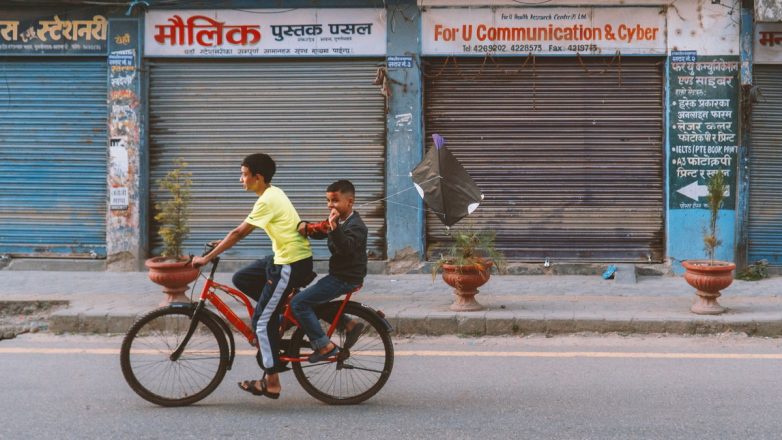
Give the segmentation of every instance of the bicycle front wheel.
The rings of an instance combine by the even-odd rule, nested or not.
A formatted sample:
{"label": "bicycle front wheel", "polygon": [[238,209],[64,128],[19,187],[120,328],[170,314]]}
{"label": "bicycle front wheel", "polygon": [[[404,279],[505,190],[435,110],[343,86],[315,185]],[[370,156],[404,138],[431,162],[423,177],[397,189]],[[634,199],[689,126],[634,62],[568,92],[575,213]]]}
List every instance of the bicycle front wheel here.
{"label": "bicycle front wheel", "polygon": [[[343,349],[336,362],[325,362],[310,364],[305,361],[291,363],[297,380],[308,393],[317,399],[328,404],[356,404],[364,401],[375,395],[386,383],[392,370],[394,358],[392,341],[386,326],[373,311],[354,303],[348,303],[342,316],[365,326],[356,343],[348,349]],[[308,356],[312,351],[307,337],[303,329],[297,328],[291,339],[290,353],[292,357]],[[318,317],[325,332],[330,326],[339,303],[333,303],[317,312]],[[338,345],[344,347],[345,337],[344,320],[338,326],[331,339]]]}
{"label": "bicycle front wheel", "polygon": [[199,314],[197,327],[181,356],[175,360],[171,360],[171,354],[176,350],[188,331],[194,312],[194,307],[169,306],[151,312],[137,320],[125,336],[122,344],[120,358],[123,375],[131,388],[140,396],[150,402],[163,406],[183,406],[192,404],[206,397],[220,384],[226,372],[228,363],[228,347],[222,328],[212,319]]}

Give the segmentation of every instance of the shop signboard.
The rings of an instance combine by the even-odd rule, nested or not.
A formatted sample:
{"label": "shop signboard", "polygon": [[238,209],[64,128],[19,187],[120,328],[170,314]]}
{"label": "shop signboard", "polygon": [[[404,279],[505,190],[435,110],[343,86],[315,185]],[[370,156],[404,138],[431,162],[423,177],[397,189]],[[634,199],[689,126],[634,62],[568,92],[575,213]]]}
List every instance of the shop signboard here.
{"label": "shop signboard", "polygon": [[756,23],[755,29],[753,55],[755,64],[782,64],[782,23]]}
{"label": "shop signboard", "polygon": [[720,170],[724,172],[729,186],[729,192],[723,204],[723,209],[735,209],[735,176],[739,137],[738,130],[738,81],[739,61],[737,56],[699,56],[694,61],[671,62],[670,89],[670,122],[669,139],[671,164],[669,175],[670,194],[668,206],[672,209],[704,209],[708,207],[706,200],[708,179]]}
{"label": "shop signboard", "polygon": [[349,8],[345,9],[241,10],[153,10],[146,14],[144,56],[183,57],[308,57],[373,56],[386,56],[386,26],[385,9]]}
{"label": "shop signboard", "polygon": [[0,55],[105,55],[107,48],[107,38],[108,20],[106,16],[98,14],[77,12],[55,13],[37,11],[27,12],[19,10],[0,10]]}
{"label": "shop signboard", "polygon": [[630,54],[661,55],[666,53],[666,14],[658,7],[518,7],[498,8],[479,7],[475,8],[428,8],[422,14],[422,51],[424,55],[482,55],[487,53],[501,55],[553,54],[560,55],[599,55]]}

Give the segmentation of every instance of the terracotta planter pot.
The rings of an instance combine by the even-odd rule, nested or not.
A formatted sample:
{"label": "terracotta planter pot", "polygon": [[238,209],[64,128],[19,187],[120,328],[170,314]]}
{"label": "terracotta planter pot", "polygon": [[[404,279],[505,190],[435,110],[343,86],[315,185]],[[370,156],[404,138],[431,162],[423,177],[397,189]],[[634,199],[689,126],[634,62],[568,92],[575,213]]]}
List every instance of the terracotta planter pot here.
{"label": "terracotta planter pot", "polygon": [[721,261],[715,261],[712,265],[710,260],[688,260],[681,263],[686,270],[684,278],[690,285],[696,289],[696,298],[691,309],[692,312],[698,314],[718,314],[722,313],[726,310],[717,302],[717,298],[721,295],[720,291],[730,285],[733,280],[733,271],[736,267],[734,263]]}
{"label": "terracotta planter pot", "polygon": [[449,285],[454,288],[455,300],[450,309],[456,311],[473,311],[482,310],[484,307],[476,301],[474,297],[479,292],[477,288],[486,283],[490,277],[490,269],[494,263],[487,262],[482,265],[464,265],[460,266],[445,264],[442,267],[442,279]]}
{"label": "terracotta planter pot", "polygon": [[189,298],[183,294],[188,289],[188,285],[197,278],[199,274],[199,270],[187,265],[187,260],[181,257],[179,261],[171,261],[164,257],[154,257],[146,260],[145,265],[149,270],[149,279],[159,285],[163,286],[163,292],[168,296],[160,305],[165,305],[175,302],[190,302]]}

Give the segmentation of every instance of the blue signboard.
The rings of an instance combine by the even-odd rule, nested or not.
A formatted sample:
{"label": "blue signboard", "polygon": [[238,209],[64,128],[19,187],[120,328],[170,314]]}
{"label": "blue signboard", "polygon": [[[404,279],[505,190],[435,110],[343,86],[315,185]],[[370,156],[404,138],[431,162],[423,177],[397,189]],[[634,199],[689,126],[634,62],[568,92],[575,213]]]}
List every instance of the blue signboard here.
{"label": "blue signboard", "polygon": [[108,19],[105,15],[77,12],[69,12],[53,14],[38,11],[32,12],[26,12],[10,10],[0,10],[0,55],[104,55],[107,50],[107,39]]}
{"label": "blue signboard", "polygon": [[673,63],[679,63],[696,62],[697,58],[697,51],[671,51],[670,60]]}
{"label": "blue signboard", "polygon": [[405,69],[413,67],[413,60],[412,56],[387,56],[387,68],[391,69],[396,68],[400,69],[401,68],[405,68]]}

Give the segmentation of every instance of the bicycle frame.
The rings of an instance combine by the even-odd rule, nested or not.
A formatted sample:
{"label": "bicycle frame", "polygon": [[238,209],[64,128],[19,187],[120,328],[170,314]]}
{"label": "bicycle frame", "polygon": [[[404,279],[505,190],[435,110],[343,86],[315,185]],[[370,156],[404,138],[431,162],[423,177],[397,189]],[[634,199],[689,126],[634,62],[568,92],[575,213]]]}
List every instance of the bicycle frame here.
{"label": "bicycle frame", "polygon": [[[199,297],[199,301],[194,318],[208,300],[230,324],[235,329],[241,333],[253,347],[259,347],[254,331],[217,295],[216,290],[224,292],[241,301],[244,305],[251,320],[255,310],[248,297],[241,291],[214,281],[214,274],[220,257],[215,257],[212,262],[212,268]],[[328,338],[332,336],[343,313],[353,293],[359,290],[361,286],[346,294],[327,332]],[[282,317],[297,327],[301,327],[290,307],[290,298],[299,290],[297,289],[284,300]],[[177,350],[172,355],[172,359],[177,358],[187,343],[195,328],[195,318],[190,330]],[[308,356],[296,357],[281,355],[279,359],[283,362],[307,362]],[[329,361],[337,359],[333,357]]]}
{"label": "bicycle frame", "polygon": [[[211,270],[204,268],[198,275],[204,279],[196,296],[194,285],[191,300],[158,308],[139,317],[125,334],[120,351],[120,364],[123,376],[132,390],[145,400],[161,406],[184,406],[200,401],[214,391],[234,364],[238,352],[235,341],[238,332],[254,347],[265,344],[265,335],[259,332],[257,339],[250,321],[260,309],[254,300],[239,289],[214,281],[220,258],[213,257]],[[275,336],[271,342],[275,347],[275,364],[281,371],[292,370],[295,378],[308,394],[324,403],[336,405],[360,403],[377,394],[388,381],[394,362],[394,349],[391,337],[392,327],[381,311],[350,300],[360,286],[343,296],[319,305],[316,309],[317,334],[325,333],[340,346],[337,354],[313,357],[319,350],[310,348],[303,324],[293,313],[295,294],[304,295],[299,300],[306,300],[307,291],[295,289],[278,303],[272,321],[263,323]],[[258,275],[256,288],[266,288],[264,300],[268,301],[272,284],[262,285],[264,276]],[[315,273],[310,273],[297,284],[309,284],[315,277]],[[205,256],[216,246],[212,243],[206,243]],[[233,303],[224,296],[229,295],[245,307]]]}

